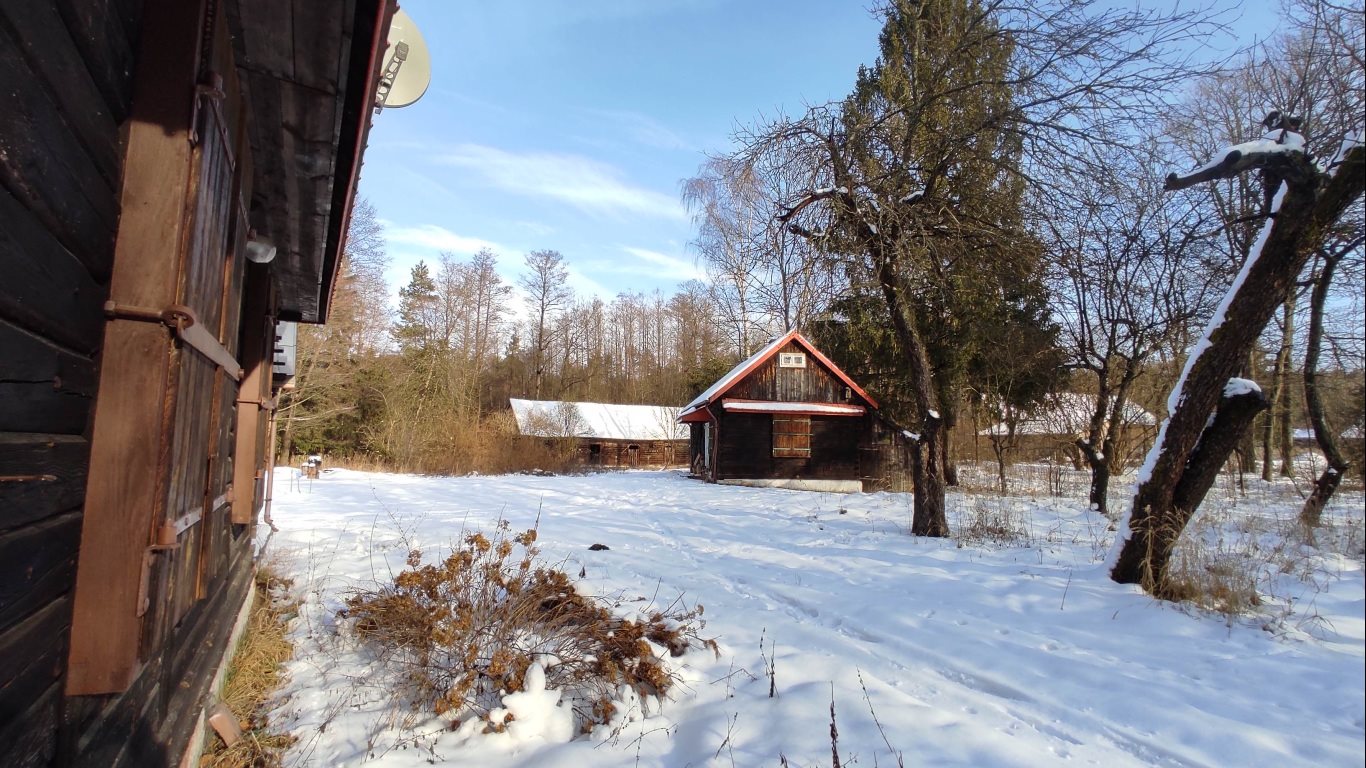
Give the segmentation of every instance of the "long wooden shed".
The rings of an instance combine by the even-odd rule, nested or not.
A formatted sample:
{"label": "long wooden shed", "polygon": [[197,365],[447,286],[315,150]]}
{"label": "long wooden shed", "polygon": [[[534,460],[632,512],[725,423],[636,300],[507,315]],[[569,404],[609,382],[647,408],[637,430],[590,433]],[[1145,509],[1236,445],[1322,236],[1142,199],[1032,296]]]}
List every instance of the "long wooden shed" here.
{"label": "long wooden shed", "polygon": [[635,404],[612,404],[588,402],[542,401],[512,398],[510,404],[520,434],[525,437],[571,441],[577,463],[589,468],[667,468],[681,461],[686,452],[688,436],[686,428],[676,422],[679,409],[675,407]]}
{"label": "long wooden shed", "polygon": [[252,589],[254,525],[264,501],[272,402],[271,353],[275,320],[325,321],[372,111],[393,0],[57,0],[50,2],[0,2],[0,766],[156,766],[188,765],[203,729],[204,708]]}
{"label": "long wooden shed", "polygon": [[906,462],[906,436],[878,412],[878,403],[799,332],[794,330],[772,341],[715,382],[680,411],[679,422],[690,425],[689,459],[693,474],[710,482],[846,492],[899,486]]}

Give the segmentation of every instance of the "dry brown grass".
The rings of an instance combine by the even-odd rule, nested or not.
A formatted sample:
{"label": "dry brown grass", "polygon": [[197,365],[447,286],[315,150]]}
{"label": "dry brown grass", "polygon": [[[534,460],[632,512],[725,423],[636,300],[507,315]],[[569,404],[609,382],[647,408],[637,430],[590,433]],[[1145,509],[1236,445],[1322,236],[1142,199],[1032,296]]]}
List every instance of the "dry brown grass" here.
{"label": "dry brown grass", "polygon": [[975,547],[993,546],[1001,547],[1027,546],[1033,543],[1027,506],[1003,497],[974,497],[970,508],[962,510],[956,517],[952,532],[960,547],[970,546]]}
{"label": "dry brown grass", "polygon": [[393,585],[353,593],[342,613],[356,633],[400,668],[411,683],[414,705],[429,708],[457,724],[470,717],[483,719],[485,731],[501,731],[506,724],[488,719],[505,694],[523,690],[530,667],[538,662],[546,667],[546,688],[560,689],[573,704],[576,724],[583,733],[612,719],[620,686],[629,686],[642,696],[662,696],[677,682],[662,654],[679,656],[696,646],[718,651],[714,641],[701,638],[703,606],[688,608],[676,604],[634,620],[618,618],[596,600],[578,594],[566,573],[539,563],[535,528],[513,535],[503,520],[490,538],[479,532],[466,535],[459,547],[439,564],[421,565],[421,552],[410,551],[407,569],[396,576]]}
{"label": "dry brown grass", "polygon": [[280,579],[267,567],[260,567],[256,575],[257,589],[247,628],[227,673],[222,700],[239,720],[246,737],[231,747],[227,747],[216,736],[211,737],[200,763],[201,768],[277,768],[282,765],[280,755],[295,740],[290,735],[271,732],[263,710],[269,697],[281,683],[282,664],[292,656],[293,648],[286,635],[286,623],[294,614],[295,604],[287,598],[289,583]]}

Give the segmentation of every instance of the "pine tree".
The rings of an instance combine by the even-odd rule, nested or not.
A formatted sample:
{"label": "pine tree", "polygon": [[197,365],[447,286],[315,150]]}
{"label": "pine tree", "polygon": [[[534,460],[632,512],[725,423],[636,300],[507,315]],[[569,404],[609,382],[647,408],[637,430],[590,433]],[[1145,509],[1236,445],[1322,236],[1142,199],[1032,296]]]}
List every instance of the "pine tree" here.
{"label": "pine tree", "polygon": [[436,285],[424,261],[420,261],[411,270],[409,283],[399,289],[398,320],[394,327],[392,334],[401,351],[408,353],[430,350],[436,346],[438,334],[435,319],[437,304]]}

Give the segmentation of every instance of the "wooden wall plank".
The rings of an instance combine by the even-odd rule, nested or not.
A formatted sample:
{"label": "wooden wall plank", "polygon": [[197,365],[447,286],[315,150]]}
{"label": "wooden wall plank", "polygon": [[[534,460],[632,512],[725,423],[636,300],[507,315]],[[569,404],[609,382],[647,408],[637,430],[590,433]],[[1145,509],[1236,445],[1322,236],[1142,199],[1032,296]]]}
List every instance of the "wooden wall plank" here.
{"label": "wooden wall plank", "polygon": [[[111,188],[115,188],[119,180],[118,127],[93,80],[55,7],[46,3],[0,3],[0,26],[7,26],[29,66],[58,106],[63,117],[85,148],[94,164]],[[117,27],[110,34],[121,36]]]}
{"label": "wooden wall plank", "polygon": [[120,123],[127,117],[132,95],[131,78],[134,68],[134,46],[126,25],[135,10],[133,4],[109,0],[56,0],[56,5],[93,80],[102,94],[115,121]]}
{"label": "wooden wall plank", "polygon": [[0,530],[13,528],[80,507],[84,496],[89,448],[88,442],[81,436],[25,433],[0,433]]}
{"label": "wooden wall plank", "polygon": [[56,756],[56,734],[60,721],[61,685],[55,684],[39,696],[25,712],[9,722],[0,722],[0,764],[12,768],[48,768]]}
{"label": "wooden wall plank", "polygon": [[84,432],[95,388],[95,367],[91,360],[60,348],[0,318],[0,409],[0,432],[45,432],[65,434],[79,434]]}
{"label": "wooden wall plank", "polygon": [[107,279],[110,245],[118,218],[118,207],[109,181],[101,176],[87,151],[76,139],[52,99],[19,52],[19,44],[5,27],[0,25],[0,82],[7,84],[0,92],[0,182],[18,199],[87,266],[97,281]]}
{"label": "wooden wall plank", "polygon": [[107,290],[95,281],[83,265],[23,206],[1,186],[0,188],[0,272],[6,278],[0,285],[0,317],[85,354],[91,354],[99,347],[104,323],[102,308]]}
{"label": "wooden wall plank", "polygon": [[70,513],[34,525],[18,529],[0,536],[0,630],[15,625],[32,613],[50,604],[70,589],[70,565],[74,560],[80,529],[80,514]]}
{"label": "wooden wall plank", "polygon": [[272,319],[269,315],[270,286],[268,270],[259,265],[249,265],[246,274],[245,297],[242,313],[243,320],[242,347],[239,355],[244,371],[237,404],[233,483],[234,491],[231,519],[233,523],[244,525],[254,522],[260,500],[256,496],[257,476],[263,469],[265,445],[259,438],[265,418],[260,405],[269,395],[272,358],[270,351],[274,337]]}
{"label": "wooden wall plank", "polygon": [[60,598],[0,635],[0,723],[14,722],[61,677],[65,656],[66,627],[69,621],[70,602]]}

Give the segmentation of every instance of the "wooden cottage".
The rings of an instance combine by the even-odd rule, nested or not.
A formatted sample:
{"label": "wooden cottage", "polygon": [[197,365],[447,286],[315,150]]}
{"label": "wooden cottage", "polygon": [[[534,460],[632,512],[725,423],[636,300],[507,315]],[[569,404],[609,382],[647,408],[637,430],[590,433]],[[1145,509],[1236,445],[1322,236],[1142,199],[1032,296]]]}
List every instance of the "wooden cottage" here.
{"label": "wooden cottage", "polygon": [[243,626],[252,585],[254,524],[266,498],[272,392],[271,359],[275,320],[325,321],[370,121],[393,0],[58,0],[0,3],[0,766],[143,767],[194,765],[209,699],[235,632]]}
{"label": "wooden cottage", "polygon": [[510,403],[520,435],[571,441],[576,461],[580,466],[611,468],[665,468],[681,463],[687,451],[687,430],[676,421],[679,411],[677,407],[511,399]]}
{"label": "wooden cottage", "polygon": [[694,474],[710,482],[846,492],[883,488],[902,477],[906,463],[906,436],[878,412],[878,403],[796,330],[774,340],[721,378],[681,410],[678,421],[690,425],[689,461]]}

